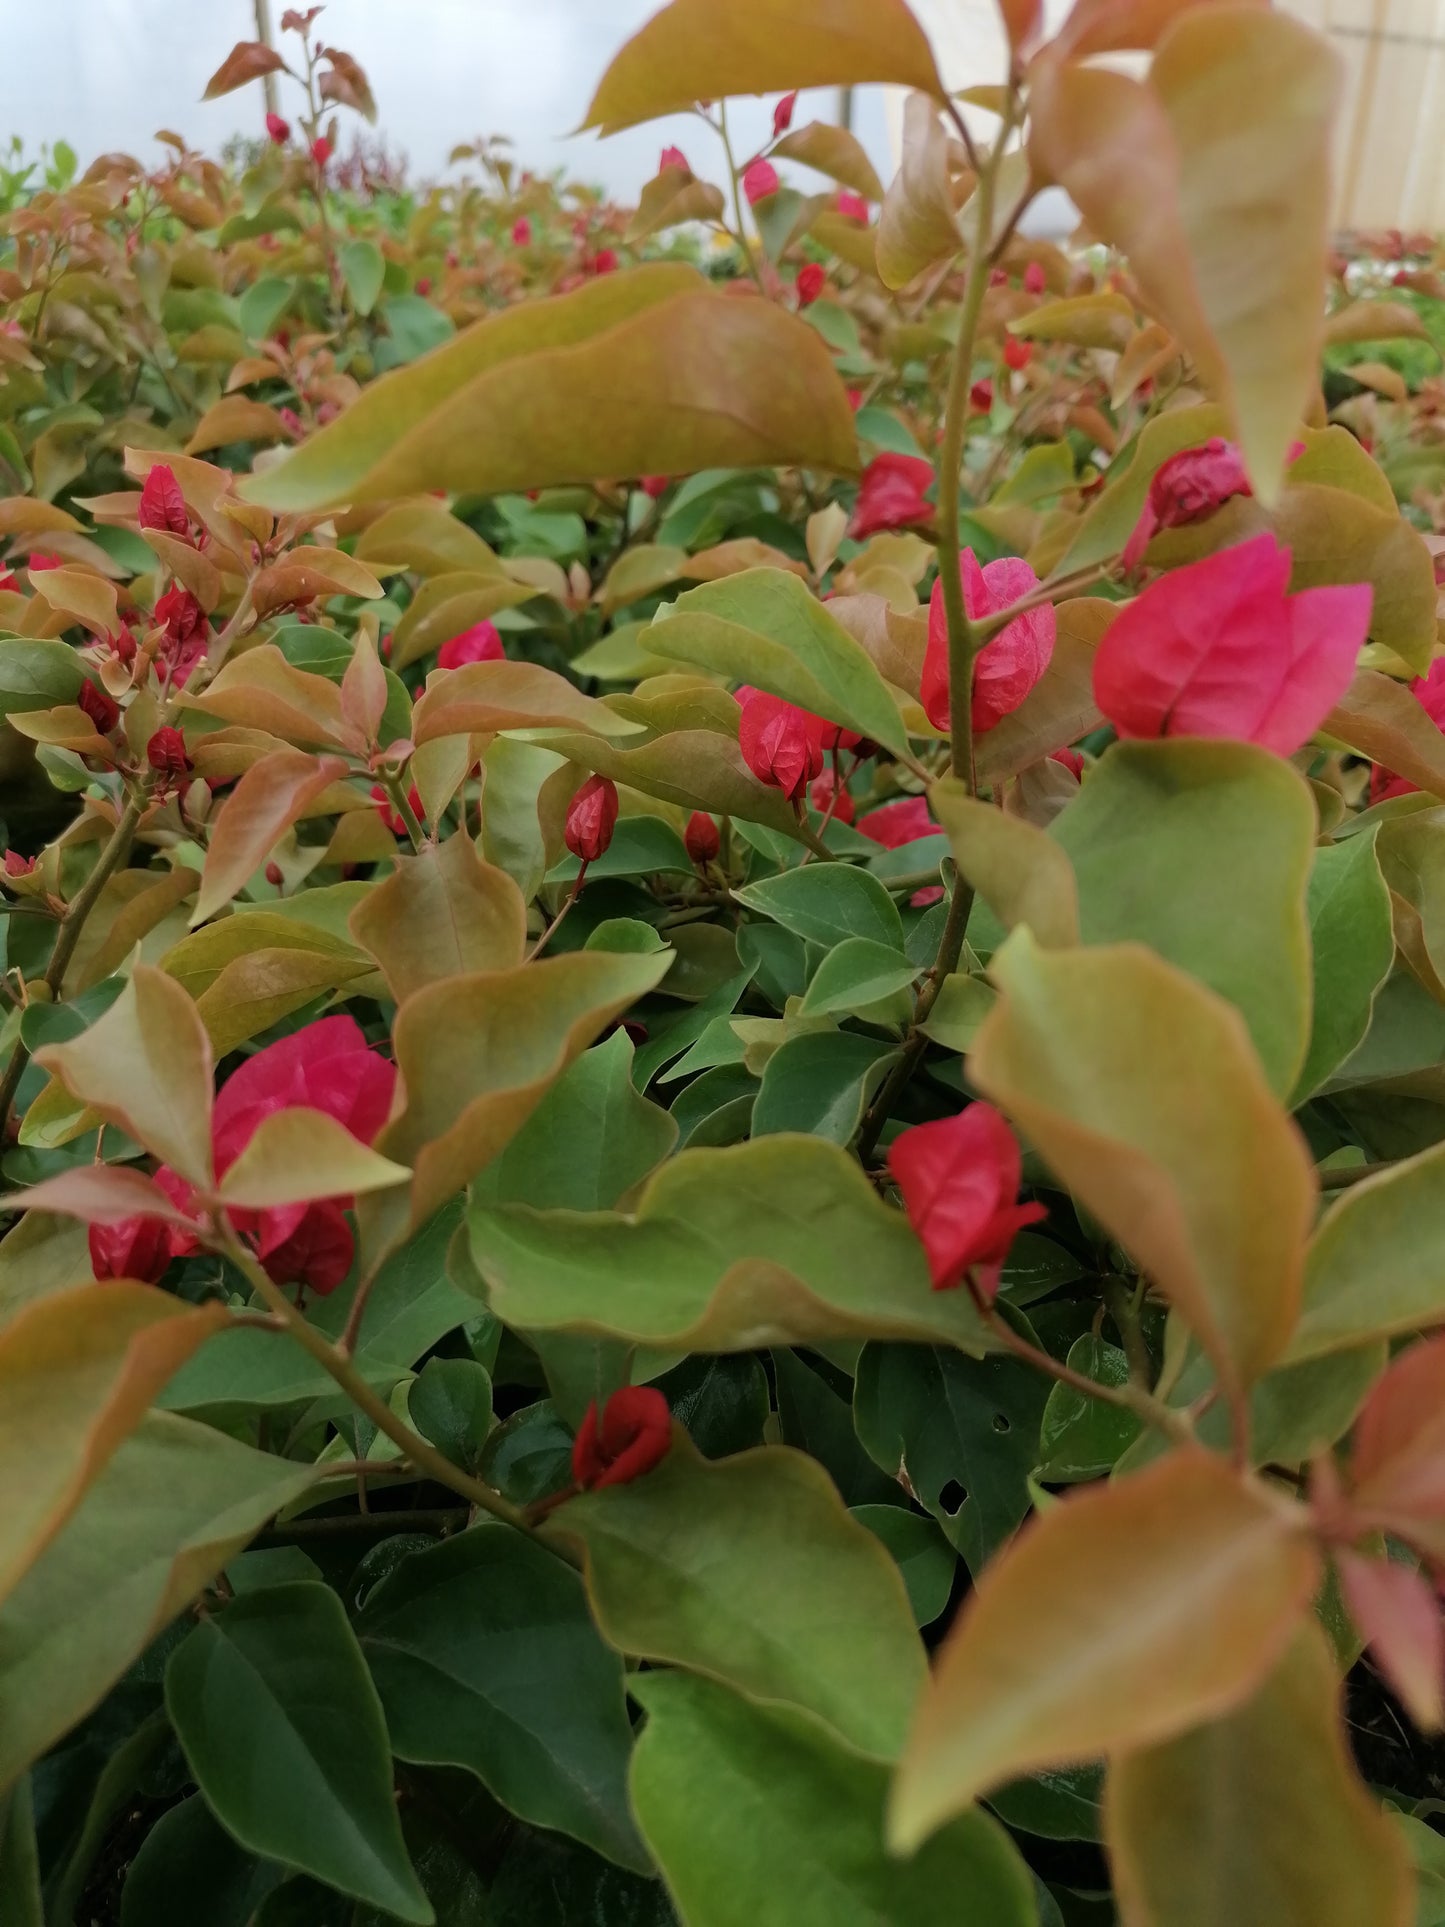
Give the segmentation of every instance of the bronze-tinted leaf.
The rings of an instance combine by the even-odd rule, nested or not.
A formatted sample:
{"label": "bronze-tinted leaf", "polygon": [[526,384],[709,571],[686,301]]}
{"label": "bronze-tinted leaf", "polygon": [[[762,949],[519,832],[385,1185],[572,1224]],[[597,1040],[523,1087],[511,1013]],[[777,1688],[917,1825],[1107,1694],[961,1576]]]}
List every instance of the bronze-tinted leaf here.
{"label": "bronze-tinted leaf", "polygon": [[394,874],[375,885],[352,913],[348,924],[356,940],[376,958],[399,1005],[417,990],[451,977],[512,969],[524,960],[526,912],[520,889],[505,871],[484,861],[467,835],[455,834],[438,845],[400,859]]}
{"label": "bronze-tinted leaf", "polygon": [[278,841],[332,783],[345,774],[347,765],[339,758],[310,756],[298,750],[282,749],[262,758],[248,769],[225,800],[211,824],[199,897],[191,919],[194,926],[205,922],[234,897],[265,862]]}

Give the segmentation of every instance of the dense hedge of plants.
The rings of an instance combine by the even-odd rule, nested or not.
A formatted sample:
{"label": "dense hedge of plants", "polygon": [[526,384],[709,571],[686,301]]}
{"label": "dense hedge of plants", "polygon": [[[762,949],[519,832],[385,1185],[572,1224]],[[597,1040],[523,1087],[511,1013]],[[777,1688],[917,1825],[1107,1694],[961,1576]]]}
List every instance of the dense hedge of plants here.
{"label": "dense hedge of plants", "polygon": [[[692,107],[698,151],[667,148],[635,211],[517,172],[498,144],[458,150],[459,184],[423,192],[341,144],[341,118],[376,116],[368,78],[307,11],[227,57],[209,90],[290,88],[252,151],[223,167],[173,137],[158,171],[116,155],[6,172],[0,256],[0,808],[5,813],[0,1308],[0,1915],[6,1927],[371,1927],[754,1927],[1413,1927],[1445,1922],[1440,1574],[1445,1559],[1445,1092],[1445,682],[1434,559],[1445,510],[1440,270],[1426,238],[1330,244],[1327,158],[1340,76],[1314,32],[1259,6],[1083,0],[1048,44],[1029,0],[1003,0],[1010,69],[959,106],[903,0],[670,0],[607,69],[588,118],[603,133]],[[873,83],[907,87],[902,168],[887,189],[844,129],[797,120],[795,88]],[[1058,183],[1087,224],[1068,250],[1023,234],[1025,210]],[[720,95],[777,96],[767,149],[736,152]],[[1153,53],[1143,80],[1098,64],[1123,49]]]}

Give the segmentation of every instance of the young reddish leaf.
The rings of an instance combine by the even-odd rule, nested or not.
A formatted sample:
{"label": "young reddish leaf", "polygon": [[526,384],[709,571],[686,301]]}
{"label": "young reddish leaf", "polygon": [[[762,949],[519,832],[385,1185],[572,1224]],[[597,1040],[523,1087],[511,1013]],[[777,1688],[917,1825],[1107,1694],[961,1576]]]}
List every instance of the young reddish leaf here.
{"label": "young reddish leaf", "polygon": [[423,987],[455,976],[512,969],[522,963],[525,950],[526,907],[518,886],[505,871],[485,862],[468,836],[457,834],[437,846],[401,859],[392,875],[373,886],[351,914],[348,926],[357,942],[376,958],[399,1005]]}
{"label": "young reddish leaf", "polygon": [[512,728],[561,727],[607,736],[640,734],[640,726],[581,691],[555,672],[531,662],[494,660],[467,664],[436,679],[417,701],[413,714],[413,740],[420,746],[444,736],[498,733]]}
{"label": "young reddish leaf", "polygon": [[1445,1145],[1438,1144],[1352,1187],[1324,1214],[1308,1249],[1302,1315],[1288,1353],[1293,1362],[1356,1346],[1363,1340],[1414,1332],[1445,1323]]}
{"label": "young reddish leaf", "polygon": [[625,44],[601,79],[583,124],[609,134],[666,114],[688,112],[696,101],[813,87],[882,82],[920,89],[942,100],[947,95],[922,28],[903,0],[734,0],[724,9],[707,0],[671,0]]}
{"label": "young reddish leaf", "polygon": [[882,201],[884,188],[862,144],[847,129],[828,122],[813,121],[787,133],[772,148],[772,157],[795,159],[851,189],[869,201]]}
{"label": "young reddish leaf", "polygon": [[211,1184],[212,1049],[203,1023],[189,996],[170,976],[150,966],[137,964],[126,990],[95,1024],[68,1043],[47,1046],[36,1052],[36,1062],[59,1078],[73,1096],[122,1129],[202,1191]]}
{"label": "young reddish leaf", "polygon": [[439,654],[455,637],[507,608],[526,602],[538,592],[535,585],[482,569],[465,568],[434,574],[415,594],[391,635],[390,665],[398,671],[435,652]]}
{"label": "young reddish leaf", "polygon": [[932,264],[952,258],[963,245],[949,169],[949,140],[940,119],[937,101],[925,93],[913,93],[904,104],[903,144],[899,170],[884,197],[876,236],[878,272],[887,287],[901,288]]}
{"label": "young reddish leaf", "polygon": [[940,1653],[895,1784],[890,1829],[896,1847],[908,1851],[981,1794],[1019,1774],[1126,1752],[1174,1735],[1239,1703],[1274,1663],[1318,1584],[1320,1560],[1304,1529],[1306,1515],[1203,1451],[1187,1448],[1133,1477],[1067,1498],[1038,1518],[988,1566],[960,1613]]}
{"label": "young reddish leaf", "polygon": [[209,81],[202,98],[209,100],[233,91],[253,80],[284,69],[285,64],[281,56],[267,44],[257,41],[242,41],[237,43]]}
{"label": "young reddish leaf", "polygon": [[491,494],[618,476],[785,463],[849,474],[858,464],[853,416],[827,346],[809,323],[763,299],[731,297],[712,289],[690,268],[655,266],[612,274],[583,289],[482,320],[414,368],[396,369],[279,465],[249,479],[241,494],[274,510],[381,501],[434,488]]}
{"label": "young reddish leaf", "polygon": [[1228,1716],[1164,1744],[1131,1753],[1112,1768],[1105,1791],[1104,1820],[1121,1927],[1367,1927],[1409,1927],[1416,1920],[1413,1885],[1402,1835],[1358,1776],[1346,1741],[1336,1666],[1320,1628],[1308,1623],[1257,1693]]}
{"label": "young reddish leaf", "polygon": [[1059,948],[1079,943],[1078,888],[1070,859],[1054,840],[1032,825],[970,796],[956,779],[944,779],[930,788],[929,801],[949,839],[961,876],[972,886],[1007,929],[1025,923],[1044,948]]}
{"label": "young reddish leaf", "polygon": [[1374,1386],[1361,1411],[1355,1430],[1352,1460],[1353,1494],[1350,1508],[1371,1526],[1396,1533],[1439,1557],[1445,1545],[1445,1339],[1443,1335],[1413,1346],[1398,1356]]}
{"label": "young reddish leaf", "polygon": [[117,609],[117,592],[114,584],[88,570],[76,567],[61,567],[44,571],[34,586],[42,601],[67,617],[78,621],[93,634],[102,638],[117,631],[121,627]]}
{"label": "young reddish leaf", "polygon": [[334,1117],[304,1105],[291,1105],[264,1118],[222,1180],[217,1194],[223,1203],[236,1208],[265,1210],[327,1198],[343,1198],[404,1183],[412,1175],[407,1167],[394,1164],[365,1145]]}
{"label": "young reddish leaf", "polygon": [[4,1196],[6,1210],[54,1212],[90,1224],[113,1226],[136,1216],[152,1217],[183,1226],[192,1221],[152,1179],[132,1166],[79,1165],[24,1190]]}
{"label": "young reddish leaf", "polygon": [[1438,1731],[1445,1720],[1445,1628],[1439,1596],[1426,1576],[1387,1558],[1369,1558],[1342,1548],[1334,1556],[1345,1605],[1389,1684],[1417,1726],[1428,1732]]}
{"label": "young reddish leaf", "polygon": [[1445,735],[1407,686],[1376,671],[1365,668],[1357,670],[1351,685],[1322,723],[1322,731],[1438,798],[1445,798]]}
{"label": "young reddish leaf", "polygon": [[192,456],[239,443],[261,445],[284,441],[287,437],[286,425],[280,413],[273,407],[238,393],[225,396],[205,410],[185,445],[186,453]]}
{"label": "young reddish leaf", "polygon": [[502,563],[485,540],[431,496],[397,503],[370,521],[355,543],[354,557],[383,575],[405,568],[426,577],[456,572],[488,575],[498,580],[505,580]]}
{"label": "young reddish leaf", "polygon": [[1296,1126],[1271,1094],[1238,1012],[1141,945],[1045,952],[1021,929],[995,957],[990,972],[1004,993],[985,1020],[968,1061],[972,1082],[1006,1111],[1078,1198],[1134,1256],[1151,1281],[1172,1300],[1228,1384],[1248,1384],[1284,1352],[1297,1317],[1305,1248],[1316,1192],[1312,1160]]}
{"label": "young reddish leaf", "polygon": [[7,1499],[0,1516],[0,1598],[9,1592],[63,1525],[115,1449],[140,1420],[158,1390],[207,1337],[229,1321],[228,1309],[216,1302],[197,1308],[143,1284],[113,1280],[57,1291],[22,1308],[0,1329],[0,1462],[5,1468]]}
{"label": "young reddish leaf", "polygon": [[388,693],[386,677],[371,636],[363,631],[356,636],[352,656],[341,681],[342,712],[368,745],[376,744],[378,731],[386,708]]}
{"label": "young reddish leaf", "polygon": [[346,774],[347,763],[336,757],[316,757],[288,747],[263,756],[243,774],[211,822],[201,886],[191,921],[193,927],[205,922],[230,901],[263,865],[285,832],[304,816],[320,795]]}
{"label": "young reddish leaf", "polygon": [[300,747],[347,748],[360,755],[367,747],[345,717],[338,687],[326,677],[295,668],[273,643],[251,648],[225,665],[199,695],[183,695],[183,705],[248,729],[262,730]]}

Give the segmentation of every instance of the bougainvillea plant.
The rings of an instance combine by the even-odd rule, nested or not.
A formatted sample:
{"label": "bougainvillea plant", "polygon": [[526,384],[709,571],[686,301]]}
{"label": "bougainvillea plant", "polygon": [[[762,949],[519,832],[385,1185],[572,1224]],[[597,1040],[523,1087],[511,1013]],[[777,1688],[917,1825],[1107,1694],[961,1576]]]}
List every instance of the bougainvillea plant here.
{"label": "bougainvillea plant", "polygon": [[[1445,700],[1434,559],[1445,521],[1431,326],[1445,286],[1427,242],[1330,252],[1328,166],[1339,66],[1316,33],[1267,7],[1080,0],[1051,41],[1028,0],[1003,0],[1008,71],[957,100],[904,0],[670,0],[616,56],[587,117],[603,134],[691,110],[698,151],[666,148],[634,214],[518,172],[492,143],[457,150],[483,174],[423,195],[337,174],[330,106],[373,112],[367,77],[300,11],[223,63],[213,94],[288,69],[305,98],[228,168],[185,147],[153,174],[120,156],[8,196],[0,247],[0,675],[6,828],[0,1042],[0,1919],[5,1925],[599,1927],[1404,1927],[1445,1921],[1439,1733],[1445,1709]],[[887,189],[845,129],[795,117],[802,87],[904,87],[902,167]],[[1067,189],[1086,226],[1068,250],[1028,236],[1023,216],[1049,186]],[[765,148],[736,151],[725,99],[774,99]]]}

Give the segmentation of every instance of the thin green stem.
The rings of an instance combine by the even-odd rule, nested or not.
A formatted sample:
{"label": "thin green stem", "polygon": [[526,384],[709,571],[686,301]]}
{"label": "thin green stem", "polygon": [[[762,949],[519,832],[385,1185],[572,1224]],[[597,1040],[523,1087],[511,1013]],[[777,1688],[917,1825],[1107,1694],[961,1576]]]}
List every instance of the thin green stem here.
{"label": "thin green stem", "polygon": [[941,992],[943,982],[958,966],[975,892],[959,876],[956,880],[937,955],[918,991],[912,1023],[901,1054],[865,1114],[858,1143],[859,1161],[866,1164],[876,1147],[881,1131],[924,1053],[928,1040],[922,1028]]}
{"label": "thin green stem", "polygon": [[1112,1321],[1119,1335],[1128,1363],[1131,1382],[1147,1393],[1151,1391],[1153,1382],[1153,1362],[1146,1343],[1134,1298],[1124,1280],[1116,1276],[1108,1276],[1103,1281],[1102,1296]]}
{"label": "thin green stem", "polygon": [[414,851],[421,852],[427,845],[426,832],[412,805],[400,778],[393,774],[383,773],[382,781],[394,808],[402,820]]}
{"label": "thin green stem", "polygon": [[742,205],[740,179],[728,132],[725,102],[719,102],[719,120],[715,124],[723,146],[730,182],[736,229],[736,237],[744,253],[750,274],[760,289],[765,292],[764,280],[755,252],[747,235]]}
{"label": "thin green stem", "polygon": [[568,896],[555,916],[543,931],[527,957],[527,961],[535,960],[546,947],[580,896],[588,867],[587,863],[583,860]]}

